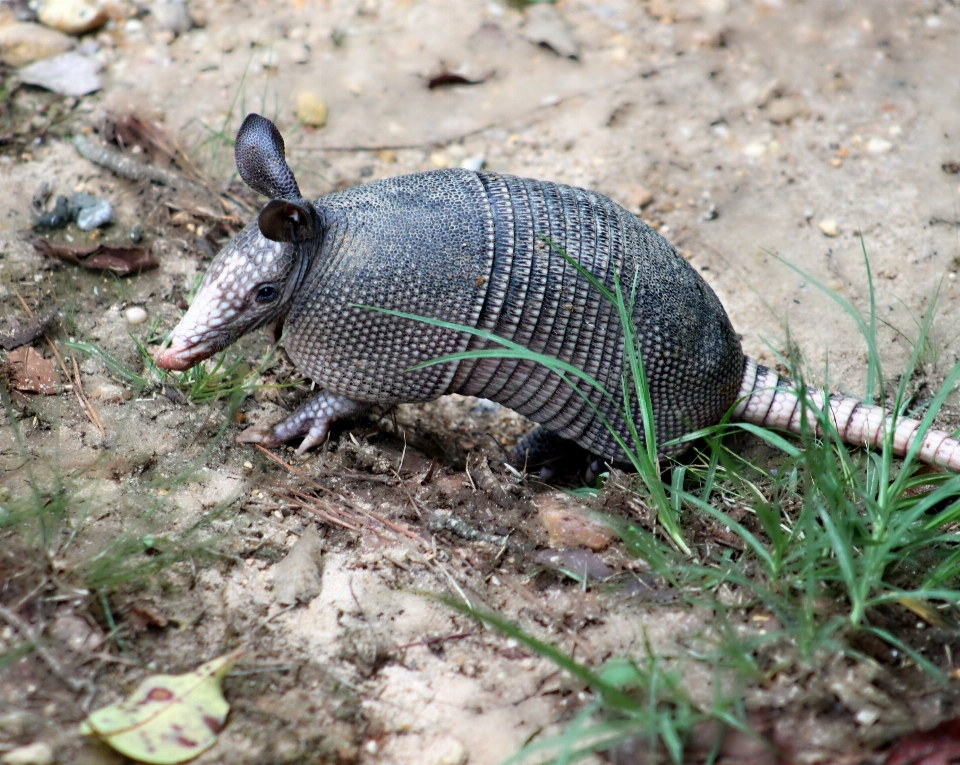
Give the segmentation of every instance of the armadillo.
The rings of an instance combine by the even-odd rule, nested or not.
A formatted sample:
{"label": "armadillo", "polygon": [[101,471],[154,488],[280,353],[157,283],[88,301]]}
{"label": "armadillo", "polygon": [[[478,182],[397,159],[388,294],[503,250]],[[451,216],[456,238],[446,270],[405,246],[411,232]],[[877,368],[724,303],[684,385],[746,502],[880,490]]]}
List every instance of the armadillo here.
{"label": "armadillo", "polygon": [[[291,359],[322,391],[273,428],[249,428],[239,440],[272,446],[302,436],[298,454],[323,442],[333,421],[355,416],[373,405],[428,401],[453,392],[496,401],[538,423],[545,433],[573,442],[604,461],[627,461],[614,433],[631,444],[630,429],[642,420],[635,395],[624,395],[624,333],[617,309],[558,249],[608,287],[616,274],[629,295],[633,322],[648,383],[658,445],[730,417],[735,420],[799,432],[818,428],[814,408],[828,413],[842,439],[854,445],[878,446],[892,427],[894,453],[905,456],[921,424],[852,398],[803,387],[746,357],[720,301],[698,272],[656,231],[603,195],[568,186],[489,172],[446,169],[394,177],[335,192],[311,202],[303,198],[285,159],[284,141],[272,121],[250,113],[241,126],[235,144],[237,168],[246,184],[272,200],[214,258],[190,307],[173,332],[169,347],[157,356],[158,367],[184,371],[269,321],[285,322],[284,346]],[[612,394],[609,399],[594,387],[530,360],[510,357],[469,358],[411,369],[419,364],[458,352],[499,347],[490,334],[579,368]],[[943,431],[928,429],[916,453],[922,461],[960,470],[960,443]],[[489,332],[486,336],[376,311],[372,306]]]}

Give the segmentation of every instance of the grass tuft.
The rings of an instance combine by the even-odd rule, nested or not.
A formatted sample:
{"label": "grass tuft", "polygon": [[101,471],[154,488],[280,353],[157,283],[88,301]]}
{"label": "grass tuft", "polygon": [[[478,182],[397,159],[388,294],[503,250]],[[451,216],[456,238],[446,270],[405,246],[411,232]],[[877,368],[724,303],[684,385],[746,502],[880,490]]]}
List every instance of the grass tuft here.
{"label": "grass tuft", "polygon": [[[548,244],[616,307],[624,330],[622,400],[638,402],[642,432],[634,425],[629,444],[614,434],[637,474],[631,485],[641,503],[651,509],[666,537],[630,518],[609,518],[628,551],[696,607],[707,609],[717,617],[707,636],[714,650],[692,658],[733,672],[739,686],[768,679],[770,646],[777,645],[775,668],[816,665],[817,657],[837,655],[863,662],[858,635],[879,638],[903,657],[901,667],[920,666],[933,680],[944,681],[943,656],[925,650],[929,645],[890,623],[946,625],[960,620],[960,475],[931,472],[915,460],[919,445],[960,377],[959,363],[918,413],[922,423],[914,444],[902,462],[894,460],[891,426],[878,449],[850,451],[838,434],[828,412],[803,399],[802,423],[812,414],[818,426],[789,437],[746,423],[724,421],[666,444],[656,444],[650,399],[638,339],[630,321],[633,294],[614,277],[612,286],[604,285],[560,249]],[[567,763],[636,736],[648,738],[650,749],[678,764],[694,722],[710,718],[746,732],[743,713],[727,702],[703,709],[692,702],[678,677],[662,670],[661,661],[647,645],[644,660],[617,659],[597,670],[589,669],[501,618],[451,602],[450,606],[472,615],[554,662],[591,691],[590,700],[563,735],[527,746],[511,761]],[[596,381],[571,366],[475,328],[366,305],[369,309],[475,335],[499,347],[449,355],[417,366],[479,358],[520,358],[546,366],[590,403],[577,384],[600,391],[609,402],[615,398]],[[884,392],[884,381],[877,340],[877,317],[868,256],[863,248],[871,308],[866,319],[845,299],[791,264],[786,264],[833,299],[856,324],[868,353],[866,400]],[[911,358],[890,403],[897,417],[907,415],[907,384],[929,349],[935,296],[914,338]],[[739,430],[761,440],[777,452],[770,466],[752,464],[731,450],[724,437]],[[776,619],[783,629],[770,635],[745,635],[731,626],[730,615],[760,612]],[[740,550],[689,538],[699,519],[707,519],[739,540]],[[660,451],[695,446],[696,457],[683,463],[660,456]],[[800,361],[785,361],[793,378],[803,384]]]}

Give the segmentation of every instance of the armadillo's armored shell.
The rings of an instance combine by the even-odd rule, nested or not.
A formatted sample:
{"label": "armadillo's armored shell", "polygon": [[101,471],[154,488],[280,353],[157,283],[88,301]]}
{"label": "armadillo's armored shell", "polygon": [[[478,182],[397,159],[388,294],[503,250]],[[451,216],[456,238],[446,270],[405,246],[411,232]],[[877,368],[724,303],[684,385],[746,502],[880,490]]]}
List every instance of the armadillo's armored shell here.
{"label": "armadillo's armored shell", "polygon": [[[324,388],[358,401],[424,401],[453,391],[495,399],[608,460],[624,456],[592,407],[554,374],[532,363],[514,359],[474,360],[408,372],[413,364],[459,350],[485,347],[488,343],[471,336],[364,310],[350,304],[376,305],[481,328],[582,368],[615,396],[615,405],[584,383],[577,385],[621,436],[630,441],[622,403],[623,336],[616,309],[546,242],[564,250],[609,287],[616,271],[626,294],[634,293],[633,321],[641,340],[660,443],[720,419],[734,401],[742,379],[744,362],[739,342],[716,296],[673,247],[646,225],[601,195],[560,185],[486,173],[448,170],[390,179],[333,194],[315,202],[326,232],[323,246],[288,315],[286,346],[295,362]],[[642,434],[635,400],[629,406]]]}

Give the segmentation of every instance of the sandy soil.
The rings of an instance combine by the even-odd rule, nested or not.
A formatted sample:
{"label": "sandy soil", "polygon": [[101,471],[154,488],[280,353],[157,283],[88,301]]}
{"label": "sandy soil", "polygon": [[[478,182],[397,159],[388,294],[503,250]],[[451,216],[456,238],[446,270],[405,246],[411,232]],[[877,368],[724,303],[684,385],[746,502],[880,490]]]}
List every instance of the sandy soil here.
{"label": "sandy soil", "polygon": [[[55,304],[62,316],[54,337],[93,343],[137,373],[142,369],[132,337],[148,344],[175,325],[185,297],[217,247],[261,202],[237,183],[228,142],[246,111],[257,110],[277,121],[305,196],[482,156],[486,168],[597,189],[639,214],[680,247],[720,296],[751,355],[773,363],[777,352],[803,353],[812,377],[857,394],[864,390],[866,350],[853,322],[812,283],[815,278],[862,310],[869,308],[862,247],[869,253],[880,317],[879,346],[889,381],[906,365],[920,322],[940,289],[935,331],[918,385],[935,384],[957,360],[960,176],[942,168],[960,160],[960,7],[944,0],[756,0],[564,0],[557,5],[580,52],[569,59],[524,38],[524,13],[510,6],[464,0],[191,1],[198,26],[175,37],[149,13],[121,3],[107,31],[88,36],[106,65],[103,90],[68,102],[31,87],[8,91],[7,124],[20,129],[0,146],[5,212],[0,218],[0,299],[4,316],[25,316],[18,294],[34,312]],[[304,463],[279,450],[299,476],[232,438],[246,423],[277,420],[308,387],[260,392],[231,413],[225,402],[198,405],[157,384],[137,395],[99,360],[76,353],[83,386],[104,425],[102,436],[74,396],[12,395],[16,427],[0,427],[0,481],[10,496],[26,495],[29,473],[53,495],[62,481],[73,519],[56,538],[30,541],[47,556],[19,570],[4,562],[1,600],[44,631],[59,671],[32,653],[0,674],[0,746],[46,740],[64,762],[109,762],[111,755],[73,732],[87,710],[117,699],[149,671],[179,672],[244,643],[248,652],[225,686],[234,711],[220,741],[199,763],[343,762],[478,765],[501,762],[533,736],[557,732],[583,704],[582,689],[545,660],[422,594],[440,593],[493,609],[592,665],[618,654],[644,658],[644,641],[682,673],[693,699],[709,705],[718,679],[690,653],[709,638],[711,617],[664,594],[631,597],[542,572],[530,556],[547,542],[534,502],[552,501],[551,488],[498,474],[517,489],[510,508],[499,507],[463,470],[466,454],[488,444],[487,431],[515,438],[523,425],[472,400],[442,401],[357,426],[358,450],[346,432]],[[776,710],[775,739],[805,742],[801,761],[816,762],[874,747],[904,730],[934,724],[950,712],[950,694],[872,684],[876,677],[860,666],[804,685],[802,668],[747,695],[748,709]],[[117,216],[99,239],[122,242],[140,224],[160,269],[121,279],[42,261],[30,244],[31,198],[43,180],[58,194],[82,190],[111,199]],[[216,194],[124,180],[80,157],[66,136],[132,113],[156,122],[183,148]],[[303,606],[277,604],[272,569],[315,518],[280,484],[311,491],[315,508],[347,508],[358,531],[323,523],[322,592]],[[193,553],[114,588],[101,562],[127,541],[148,537],[190,547]],[[304,91],[321,96],[330,112],[326,127],[297,126],[295,104]],[[470,541],[427,524],[434,513],[462,519],[488,541]],[[430,89],[428,79],[447,68],[483,83]],[[239,344],[255,365],[271,342],[265,331]],[[121,629],[91,655],[83,640],[107,636],[115,619]],[[148,323],[129,326],[124,310],[145,307]],[[93,581],[110,594],[109,613],[85,585]],[[267,372],[267,381],[296,378],[283,363]],[[616,546],[601,555],[614,567],[629,565]],[[88,235],[72,227],[54,237],[84,244]],[[0,644],[15,645],[17,630],[8,623]],[[819,223],[835,220],[840,235],[826,237]],[[149,564],[146,552],[127,566]]]}

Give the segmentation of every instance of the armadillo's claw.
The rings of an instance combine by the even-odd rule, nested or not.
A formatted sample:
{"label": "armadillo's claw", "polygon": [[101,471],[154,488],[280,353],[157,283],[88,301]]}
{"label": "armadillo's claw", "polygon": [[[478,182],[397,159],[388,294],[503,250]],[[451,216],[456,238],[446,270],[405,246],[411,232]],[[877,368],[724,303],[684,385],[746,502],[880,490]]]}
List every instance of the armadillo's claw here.
{"label": "armadillo's claw", "polygon": [[283,442],[283,439],[279,439],[274,436],[272,428],[261,426],[253,426],[246,429],[236,436],[237,443],[249,443],[256,444],[267,447],[274,447]]}
{"label": "armadillo's claw", "polygon": [[324,390],[318,396],[299,407],[292,415],[271,428],[256,426],[246,429],[237,436],[237,441],[243,443],[253,443],[271,447],[300,436],[305,436],[297,451],[297,455],[301,455],[311,448],[323,443],[332,423],[358,414],[370,406]]}

